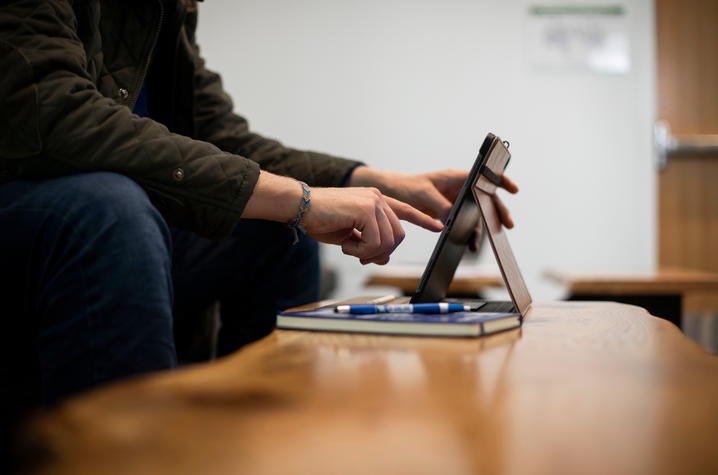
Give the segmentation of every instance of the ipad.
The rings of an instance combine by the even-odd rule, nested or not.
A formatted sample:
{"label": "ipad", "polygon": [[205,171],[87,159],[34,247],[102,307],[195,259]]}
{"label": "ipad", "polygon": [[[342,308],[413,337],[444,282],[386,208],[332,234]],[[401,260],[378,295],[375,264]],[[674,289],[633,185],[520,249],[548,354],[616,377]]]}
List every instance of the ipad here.
{"label": "ipad", "polygon": [[436,244],[416,290],[410,301],[414,303],[421,303],[438,302],[445,298],[451,281],[468,244],[476,232],[480,233],[476,242],[481,243],[484,239],[485,229],[479,208],[472,190],[473,186],[483,171],[489,153],[500,139],[493,134],[489,133],[484,140],[468,176],[451,210],[448,218]]}

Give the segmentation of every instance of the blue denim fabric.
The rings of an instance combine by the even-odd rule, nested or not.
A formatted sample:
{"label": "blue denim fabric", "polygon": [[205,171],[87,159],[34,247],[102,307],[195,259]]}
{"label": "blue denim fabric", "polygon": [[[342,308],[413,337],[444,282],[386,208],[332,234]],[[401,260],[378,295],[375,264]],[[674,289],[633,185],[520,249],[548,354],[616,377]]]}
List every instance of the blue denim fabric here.
{"label": "blue denim fabric", "polygon": [[199,237],[193,233],[172,229],[174,248],[172,275],[175,287],[175,333],[181,360],[186,349],[197,315],[214,301],[219,300],[221,319],[217,352],[219,356],[227,354],[246,344],[267,334],[275,327],[276,311],[318,300],[319,296],[319,255],[317,242],[303,235],[297,244],[292,246],[294,234],[283,224],[259,220],[241,220],[230,237],[219,242]]}
{"label": "blue denim fabric", "polygon": [[276,310],[318,298],[318,253],[316,241],[306,238],[295,247],[289,230],[280,224],[258,221],[242,221],[231,237],[219,242],[203,239],[187,231],[170,230],[142,188],[125,176],[102,171],[37,181],[12,182],[0,186],[0,314],[4,327],[0,337],[0,396],[13,407],[29,406],[39,395],[46,404],[103,382],[177,366],[177,353],[173,331],[189,328],[202,308],[218,298],[222,304],[221,353],[226,353],[272,330]]}

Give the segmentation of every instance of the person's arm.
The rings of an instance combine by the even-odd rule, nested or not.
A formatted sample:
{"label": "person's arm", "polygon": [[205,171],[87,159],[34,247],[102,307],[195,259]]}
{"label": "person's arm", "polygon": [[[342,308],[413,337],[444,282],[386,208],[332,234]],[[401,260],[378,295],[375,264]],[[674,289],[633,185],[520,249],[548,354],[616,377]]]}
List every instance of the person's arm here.
{"label": "person's arm", "polygon": [[[353,171],[348,182],[348,186],[373,186],[378,188],[381,192],[411,205],[417,209],[437,219],[445,221],[458,194],[468,175],[468,171],[444,170],[415,175],[410,175],[361,166]],[[514,224],[508,209],[495,193],[494,198],[501,221],[508,228],[512,228]],[[518,192],[518,186],[508,177],[503,174],[501,188],[513,194]]]}
{"label": "person's arm", "polygon": [[78,23],[70,2],[63,0],[18,0],[0,8],[0,66],[5,73],[0,78],[0,130],[0,159],[12,160],[21,177],[44,177],[103,170],[124,174],[141,184],[170,224],[192,230],[209,237],[219,237],[229,234],[236,224],[259,176],[259,166],[250,160],[222,151],[212,144],[171,133],[159,123],[133,115],[127,107],[98,92],[87,66],[96,58],[88,58],[76,30]]}
{"label": "person's arm", "polygon": [[[433,231],[441,231],[442,225],[427,215],[402,202],[383,195],[375,188],[325,188],[317,187],[311,189],[311,203],[300,223],[310,236],[320,241],[341,246],[344,253],[359,258],[362,263],[387,264],[390,255],[403,239],[405,234],[399,220],[405,220]],[[258,218],[287,223],[297,216],[303,187],[296,180],[263,171],[242,216],[244,218]]]}

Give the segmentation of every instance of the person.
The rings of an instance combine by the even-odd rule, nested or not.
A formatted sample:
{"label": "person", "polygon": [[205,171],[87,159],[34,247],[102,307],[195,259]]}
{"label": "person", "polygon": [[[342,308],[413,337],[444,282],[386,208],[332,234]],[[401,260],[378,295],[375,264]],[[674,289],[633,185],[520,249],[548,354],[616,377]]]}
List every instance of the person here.
{"label": "person", "polygon": [[[0,81],[0,287],[3,303],[2,361],[3,395],[13,408],[40,403],[50,404],[98,384],[141,373],[174,368],[189,350],[198,314],[212,302],[219,299],[222,319],[217,351],[222,356],[271,331],[277,309],[317,300],[319,284],[318,242],[337,245],[364,264],[385,264],[404,237],[401,219],[438,232],[468,172],[451,170],[409,175],[372,168],[360,162],[291,148],[250,131],[247,120],[236,114],[217,74],[206,69],[196,42],[197,2],[188,0],[122,1],[13,0],[0,6],[0,63],[5,73]],[[505,225],[513,226],[508,210],[498,201]],[[515,193],[516,185],[506,177],[503,188]]]}

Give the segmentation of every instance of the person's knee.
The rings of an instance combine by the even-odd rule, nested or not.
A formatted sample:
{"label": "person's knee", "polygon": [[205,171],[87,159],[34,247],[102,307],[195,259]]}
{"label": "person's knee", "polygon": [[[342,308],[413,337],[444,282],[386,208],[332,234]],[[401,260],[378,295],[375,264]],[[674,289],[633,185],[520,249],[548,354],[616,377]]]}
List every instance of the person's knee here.
{"label": "person's knee", "polygon": [[128,244],[156,243],[169,248],[170,243],[170,234],[167,225],[157,209],[152,204],[146,192],[134,181],[124,175],[108,172],[97,172],[88,174],[75,176],[70,185],[72,200],[66,207],[65,219],[71,222],[77,232],[96,237],[119,233]]}
{"label": "person's knee", "polygon": [[[171,265],[172,243],[168,226],[143,189],[129,178],[115,173],[97,172],[60,178],[45,192],[53,192],[57,195],[49,218],[40,230],[38,248],[42,250],[41,261],[46,262],[42,270],[53,273],[70,267],[86,280],[86,286],[92,286],[97,296],[114,295],[118,299],[133,299],[135,294],[154,295],[160,309],[172,306]],[[42,296],[59,289],[52,287],[38,289]],[[60,289],[65,293],[79,290],[71,287]]]}
{"label": "person's knee", "polygon": [[72,184],[72,191],[77,203],[76,214],[86,216],[103,217],[106,225],[115,225],[119,224],[126,226],[135,223],[143,224],[143,220],[156,224],[163,224],[163,222],[155,223],[160,217],[159,213],[153,205],[145,191],[133,180],[123,175],[109,172],[98,172],[79,177]]}

